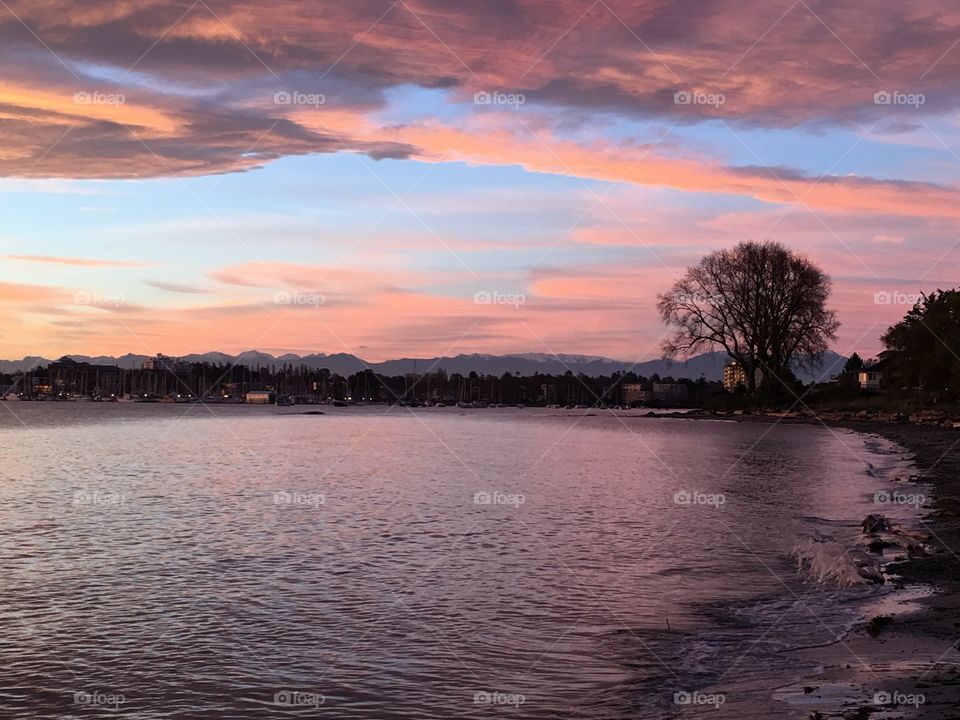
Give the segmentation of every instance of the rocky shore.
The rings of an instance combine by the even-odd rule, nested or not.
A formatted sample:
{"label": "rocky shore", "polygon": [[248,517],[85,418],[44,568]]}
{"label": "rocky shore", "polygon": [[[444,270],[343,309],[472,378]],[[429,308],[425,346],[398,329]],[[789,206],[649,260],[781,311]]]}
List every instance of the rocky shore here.
{"label": "rocky shore", "polygon": [[786,412],[754,411],[707,412],[697,410],[667,413],[650,413],[643,416],[692,420],[817,425],[875,435],[896,443],[915,467],[915,473],[899,479],[903,491],[920,490],[927,499],[917,527],[901,528],[887,523],[881,514],[867,516],[862,527],[870,554],[880,564],[858,564],[861,576],[869,582],[881,582],[893,590],[867,609],[864,623],[833,645],[797,651],[798,660],[822,668],[818,674],[777,692],[777,696],[791,711],[787,717],[805,717],[811,720],[888,720],[912,718],[923,720],[960,720],[960,415],[941,410],[920,410],[907,413],[879,409],[805,410]]}
{"label": "rocky shore", "polygon": [[942,410],[923,410],[911,412],[898,412],[875,409],[847,410],[819,410],[804,409],[791,411],[770,411],[754,412],[741,410],[712,413],[711,417],[749,418],[769,420],[781,420],[820,421],[831,424],[868,422],[873,427],[895,425],[899,427],[904,426],[934,427],[946,429],[960,429],[960,415]]}
{"label": "rocky shore", "polygon": [[810,720],[877,720],[902,717],[943,720],[960,718],[960,522],[960,419],[938,412],[921,412],[909,415],[866,411],[739,414],[729,419],[824,424],[877,435],[896,443],[910,456],[919,472],[904,483],[923,482],[931,495],[918,531],[926,535],[933,552],[907,552],[901,561],[887,565],[884,571],[897,577],[896,590],[887,597],[870,618],[827,657],[816,656],[824,671],[788,703],[809,711]]}

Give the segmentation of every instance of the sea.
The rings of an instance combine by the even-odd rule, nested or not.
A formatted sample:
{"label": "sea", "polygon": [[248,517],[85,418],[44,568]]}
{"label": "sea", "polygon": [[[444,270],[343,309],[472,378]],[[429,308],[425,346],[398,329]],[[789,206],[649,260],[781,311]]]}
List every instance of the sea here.
{"label": "sea", "polygon": [[420,720],[430,718],[801,718],[807,711],[776,701],[777,691],[817,672],[797,650],[841,645],[868,605],[890,589],[861,577],[866,555],[859,523],[872,512],[908,522],[918,509],[893,497],[912,468],[902,450],[876,437],[824,426],[643,416],[641,412],[523,408],[439,408],[0,402],[0,667],[0,718],[355,718]]}

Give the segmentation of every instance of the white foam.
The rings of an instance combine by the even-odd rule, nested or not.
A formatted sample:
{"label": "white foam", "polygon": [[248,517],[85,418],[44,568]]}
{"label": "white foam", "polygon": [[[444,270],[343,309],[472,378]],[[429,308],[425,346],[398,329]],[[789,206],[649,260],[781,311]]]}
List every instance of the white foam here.
{"label": "white foam", "polygon": [[868,581],[861,576],[859,571],[865,555],[859,548],[852,549],[831,539],[808,539],[800,542],[791,554],[796,561],[798,571],[821,585],[840,587],[849,587],[868,584]]}

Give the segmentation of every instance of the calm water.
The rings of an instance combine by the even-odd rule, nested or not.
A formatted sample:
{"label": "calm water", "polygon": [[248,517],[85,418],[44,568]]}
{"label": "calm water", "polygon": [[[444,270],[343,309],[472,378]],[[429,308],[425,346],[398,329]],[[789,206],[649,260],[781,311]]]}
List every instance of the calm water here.
{"label": "calm water", "polygon": [[[878,489],[904,465],[895,449],[861,435],[818,428],[606,416],[535,410],[330,409],[321,417],[297,414],[302,408],[0,403],[0,439],[5,453],[0,486],[0,664],[0,716],[85,719],[101,712],[140,718],[547,718],[790,717],[770,699],[773,690],[811,668],[798,667],[788,649],[831,642],[857,617],[858,603],[877,590],[819,585],[798,572],[790,552],[815,539],[820,547],[848,548]],[[675,693],[697,693],[697,704],[675,705]]]}

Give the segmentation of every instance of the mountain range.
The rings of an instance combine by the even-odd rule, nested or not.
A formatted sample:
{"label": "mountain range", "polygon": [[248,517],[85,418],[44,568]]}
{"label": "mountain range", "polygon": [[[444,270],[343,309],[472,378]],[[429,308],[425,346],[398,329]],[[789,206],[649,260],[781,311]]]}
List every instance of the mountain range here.
{"label": "mountain range", "polygon": [[[658,359],[639,362],[619,361],[597,356],[534,353],[505,355],[473,354],[427,358],[404,358],[369,364],[353,354],[309,354],[304,356],[289,354],[277,356],[252,350],[235,355],[218,352],[187,355],[179,358],[187,362],[240,363],[253,367],[301,365],[317,369],[324,369],[345,376],[367,369],[390,376],[444,369],[447,373],[501,375],[508,372],[529,375],[537,373],[558,375],[570,371],[590,376],[609,375],[615,372],[632,371],[639,375],[649,377],[655,374],[677,378],[704,379],[711,381],[722,380],[723,368],[727,360],[726,354],[720,351],[701,354],[684,361]],[[831,378],[842,370],[846,358],[829,350],[819,367],[814,369],[797,366],[794,373],[805,382]],[[147,355],[126,354],[119,357],[70,355],[75,361],[117,366],[127,369],[139,368]],[[51,360],[39,357],[26,357],[20,360],[0,360],[0,372],[9,373],[49,364]]]}

